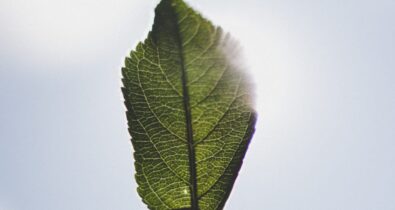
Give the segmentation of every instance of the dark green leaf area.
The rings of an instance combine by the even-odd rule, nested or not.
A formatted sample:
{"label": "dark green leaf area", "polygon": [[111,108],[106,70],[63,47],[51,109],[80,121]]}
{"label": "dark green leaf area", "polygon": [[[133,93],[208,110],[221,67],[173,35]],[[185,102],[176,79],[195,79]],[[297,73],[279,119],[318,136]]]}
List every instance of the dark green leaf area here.
{"label": "dark green leaf area", "polygon": [[237,43],[233,42],[229,36],[193,10],[181,0],[162,0],[156,9],[153,28],[144,42],[139,44],[126,60],[123,70],[123,88],[129,128],[135,153],[136,179],[139,185],[138,192],[150,209],[172,209],[211,210],[222,209],[232,189],[254,129],[255,115],[251,102],[251,89],[243,68],[236,61],[238,57]]}

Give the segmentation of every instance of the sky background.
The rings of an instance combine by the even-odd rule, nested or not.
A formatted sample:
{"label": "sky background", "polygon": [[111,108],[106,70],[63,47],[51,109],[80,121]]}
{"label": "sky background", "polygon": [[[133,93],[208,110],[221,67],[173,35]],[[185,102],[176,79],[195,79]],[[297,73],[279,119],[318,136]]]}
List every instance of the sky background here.
{"label": "sky background", "polygon": [[[188,0],[194,7],[214,22],[233,34],[243,46],[247,64],[256,84],[258,119],[257,129],[240,174],[225,209],[230,210],[395,210],[395,0]],[[154,8],[159,0],[0,0],[0,210],[146,210],[136,192],[132,154],[120,88],[120,71],[124,58],[147,33],[152,25]]]}

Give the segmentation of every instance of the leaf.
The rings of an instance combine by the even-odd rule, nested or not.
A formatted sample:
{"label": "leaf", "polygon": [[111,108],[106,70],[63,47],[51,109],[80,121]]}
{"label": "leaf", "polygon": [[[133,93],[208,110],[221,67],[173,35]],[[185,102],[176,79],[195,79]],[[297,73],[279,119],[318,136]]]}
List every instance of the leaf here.
{"label": "leaf", "polygon": [[251,100],[252,96],[248,78],[243,71],[243,67],[237,63],[238,57],[238,45],[220,28],[215,26],[192,9],[181,0],[162,0],[157,7],[153,28],[144,42],[139,44],[126,60],[123,70],[123,93],[127,110],[128,123],[134,149],[136,176],[139,194],[150,209],[174,209],[209,210],[222,209],[232,189],[253,132],[256,119]]}

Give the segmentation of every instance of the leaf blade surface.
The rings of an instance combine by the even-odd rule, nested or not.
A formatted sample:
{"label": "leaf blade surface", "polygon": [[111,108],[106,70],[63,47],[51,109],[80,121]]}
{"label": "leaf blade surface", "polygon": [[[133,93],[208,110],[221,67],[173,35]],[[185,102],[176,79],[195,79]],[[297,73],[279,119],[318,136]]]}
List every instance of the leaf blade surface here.
{"label": "leaf blade surface", "polygon": [[124,87],[123,91],[127,113],[129,128],[135,153],[136,179],[139,185],[138,192],[150,209],[198,209],[206,210],[222,209],[235,181],[248,145],[254,131],[255,115],[251,101],[251,90],[248,79],[240,66],[233,61],[238,57],[237,44],[225,33],[192,9],[181,0],[162,0],[156,9],[154,25],[146,40],[138,45],[125,62],[125,66],[122,70]]}

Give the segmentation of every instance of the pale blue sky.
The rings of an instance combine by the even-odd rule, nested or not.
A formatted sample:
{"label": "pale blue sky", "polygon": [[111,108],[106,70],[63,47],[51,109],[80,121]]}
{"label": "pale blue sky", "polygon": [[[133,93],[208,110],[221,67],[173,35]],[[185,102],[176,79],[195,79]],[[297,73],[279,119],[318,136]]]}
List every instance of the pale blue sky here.
{"label": "pale blue sky", "polygon": [[[395,210],[395,0],[227,0],[188,0],[192,5],[215,23],[229,31],[241,42],[249,69],[255,80],[259,118],[256,134],[246,157],[244,165],[225,209],[230,210]],[[159,0],[0,0],[0,210],[145,210],[136,192],[132,154],[120,89],[120,69],[123,64],[123,58],[149,30],[153,19],[153,9]]]}

